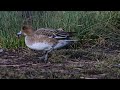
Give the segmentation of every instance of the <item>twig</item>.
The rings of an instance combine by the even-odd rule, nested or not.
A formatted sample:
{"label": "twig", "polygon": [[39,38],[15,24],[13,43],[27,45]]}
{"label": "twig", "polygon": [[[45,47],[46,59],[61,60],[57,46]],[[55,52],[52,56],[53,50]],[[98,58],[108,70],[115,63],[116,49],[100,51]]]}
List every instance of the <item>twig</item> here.
{"label": "twig", "polygon": [[0,67],[16,67],[25,66],[32,65],[30,66],[38,65],[36,64],[19,64],[21,65],[16,64],[14,65],[0,65]]}
{"label": "twig", "polygon": [[79,77],[82,79],[96,79],[98,78],[93,78],[83,77]]}
{"label": "twig", "polygon": [[[34,66],[38,65],[38,63],[36,64],[31,64],[27,63],[29,64],[23,64],[17,65],[19,64],[9,65],[0,65],[0,67],[21,67],[30,66]],[[43,65],[40,67],[45,67],[50,65]]]}

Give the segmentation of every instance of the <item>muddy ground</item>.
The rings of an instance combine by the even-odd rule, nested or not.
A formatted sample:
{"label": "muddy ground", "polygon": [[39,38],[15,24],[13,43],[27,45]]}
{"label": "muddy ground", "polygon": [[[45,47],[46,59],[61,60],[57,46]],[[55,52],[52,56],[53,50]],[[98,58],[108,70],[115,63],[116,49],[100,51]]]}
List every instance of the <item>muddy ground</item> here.
{"label": "muddy ground", "polygon": [[94,47],[90,48],[86,47],[87,48],[71,49],[62,49],[53,51],[49,56],[49,63],[45,63],[41,61],[38,57],[42,56],[43,54],[44,53],[40,52],[33,51],[29,49],[21,48],[14,50],[4,50],[0,52],[0,79],[119,79],[120,77],[120,52],[119,48],[112,49],[110,48],[100,48]]}

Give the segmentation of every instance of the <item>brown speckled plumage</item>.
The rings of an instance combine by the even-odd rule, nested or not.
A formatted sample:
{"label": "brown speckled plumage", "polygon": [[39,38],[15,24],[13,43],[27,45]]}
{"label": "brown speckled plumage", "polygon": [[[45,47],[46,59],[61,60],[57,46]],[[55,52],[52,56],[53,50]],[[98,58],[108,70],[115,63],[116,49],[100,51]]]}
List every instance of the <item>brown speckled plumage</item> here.
{"label": "brown speckled plumage", "polygon": [[52,38],[48,38],[48,36],[40,35],[35,34],[31,36],[27,36],[26,38],[27,42],[27,44],[32,45],[33,43],[42,42],[46,42],[50,44],[57,44],[58,41],[56,39]]}

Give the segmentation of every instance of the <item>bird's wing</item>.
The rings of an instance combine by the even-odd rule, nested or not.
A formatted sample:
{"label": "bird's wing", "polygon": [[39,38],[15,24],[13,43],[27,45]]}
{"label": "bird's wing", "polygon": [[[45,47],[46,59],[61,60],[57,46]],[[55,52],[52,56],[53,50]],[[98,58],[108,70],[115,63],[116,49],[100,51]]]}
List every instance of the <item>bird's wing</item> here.
{"label": "bird's wing", "polygon": [[37,35],[41,35],[39,34],[47,36],[51,38],[61,39],[64,38],[70,37],[76,32],[66,32],[62,30],[60,30],[56,29],[58,30],[45,28],[41,28],[39,29],[35,32]]}

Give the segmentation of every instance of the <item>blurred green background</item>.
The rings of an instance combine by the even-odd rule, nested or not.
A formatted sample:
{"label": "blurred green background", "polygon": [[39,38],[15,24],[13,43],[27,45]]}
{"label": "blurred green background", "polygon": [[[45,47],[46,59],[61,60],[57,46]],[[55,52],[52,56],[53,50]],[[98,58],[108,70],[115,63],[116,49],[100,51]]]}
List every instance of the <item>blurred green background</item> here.
{"label": "blurred green background", "polygon": [[[24,37],[21,37],[21,39],[19,39],[16,37],[16,33],[20,31],[22,26],[24,23],[32,25],[35,29],[40,28],[53,28],[55,29],[62,28],[66,31],[76,31],[78,35],[74,36],[79,40],[81,44],[86,44],[93,43],[91,44],[92,46],[96,45],[105,44],[109,42],[109,45],[119,45],[120,43],[120,29],[119,31],[120,25],[120,12],[118,11],[0,11],[0,47],[5,48],[11,48],[26,47],[24,41]],[[81,45],[77,45],[77,48],[81,47],[79,46]],[[27,19],[28,17],[29,19],[29,20]]]}

